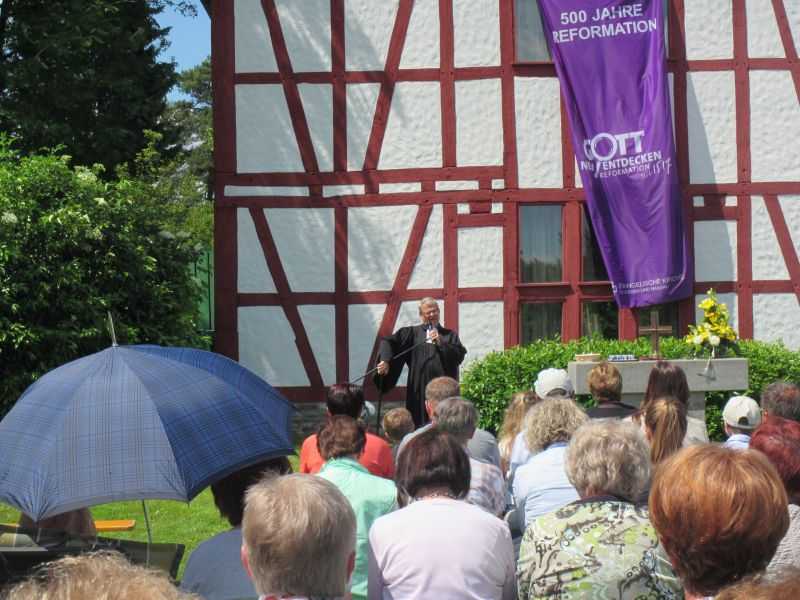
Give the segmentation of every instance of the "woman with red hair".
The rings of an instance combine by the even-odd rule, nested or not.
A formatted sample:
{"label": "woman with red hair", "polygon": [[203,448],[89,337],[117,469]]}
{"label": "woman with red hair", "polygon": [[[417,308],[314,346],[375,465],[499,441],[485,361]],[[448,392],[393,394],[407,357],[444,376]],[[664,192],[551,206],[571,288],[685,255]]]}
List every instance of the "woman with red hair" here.
{"label": "woman with red hair", "polygon": [[767,569],[768,574],[776,573],[785,567],[797,567],[800,563],[800,423],[783,418],[771,416],[764,421],[751,437],[750,448],[761,451],[775,467],[785,487],[789,502],[790,526]]}

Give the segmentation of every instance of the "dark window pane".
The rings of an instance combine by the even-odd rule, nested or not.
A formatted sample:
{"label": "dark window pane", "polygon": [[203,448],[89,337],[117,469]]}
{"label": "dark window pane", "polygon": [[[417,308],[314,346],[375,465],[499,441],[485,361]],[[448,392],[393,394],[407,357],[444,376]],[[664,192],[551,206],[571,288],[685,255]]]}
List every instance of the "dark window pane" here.
{"label": "dark window pane", "polygon": [[521,325],[521,341],[523,345],[538,339],[552,339],[561,336],[562,303],[528,303],[521,305],[520,321]]}
{"label": "dark window pane", "polygon": [[678,327],[678,303],[669,303],[665,304],[655,305],[638,309],[638,323],[640,328],[651,327],[653,323],[651,317],[652,311],[656,310],[658,313],[659,327],[667,325],[672,327],[672,336],[676,338]]}
{"label": "dark window pane", "polygon": [[515,0],[514,5],[515,24],[516,62],[547,62],[551,60],[544,32],[537,0]]}
{"label": "dark window pane", "polygon": [[616,303],[612,301],[606,302],[588,302],[582,304],[582,335],[588,337],[596,335],[607,339],[616,339],[619,337],[618,330],[618,312]]}
{"label": "dark window pane", "polygon": [[562,229],[561,225],[562,211],[561,205],[523,205],[520,209],[520,281],[524,283],[549,282],[562,281]]}
{"label": "dark window pane", "polygon": [[608,281],[608,276],[593,229],[588,211],[584,208],[583,212],[582,227],[582,261],[583,265],[582,278],[585,281]]}

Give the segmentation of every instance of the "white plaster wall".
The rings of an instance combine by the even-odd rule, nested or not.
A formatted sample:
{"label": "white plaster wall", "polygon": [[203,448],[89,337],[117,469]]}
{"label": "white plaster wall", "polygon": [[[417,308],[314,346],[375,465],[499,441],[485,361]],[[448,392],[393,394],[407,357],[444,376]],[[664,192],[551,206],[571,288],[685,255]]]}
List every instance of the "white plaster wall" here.
{"label": "white plaster wall", "polygon": [[331,197],[347,195],[363,195],[365,192],[365,185],[361,184],[344,184],[342,185],[323,186],[323,197]]}
{"label": "white plaster wall", "polygon": [[791,349],[796,350],[800,349],[800,309],[796,295],[787,293],[785,294],[756,294],[753,298],[754,338],[763,341],[772,341],[783,340],[784,344]]}
{"label": "white plaster wall", "polygon": [[236,212],[237,218],[237,292],[242,293],[273,293],[277,291],[270,273],[268,269],[262,248],[258,239],[254,223],[248,209],[239,207]]}
{"label": "white plaster wall", "polygon": [[306,332],[324,384],[329,385],[336,383],[335,356],[335,307],[328,305],[300,305],[298,310]]}
{"label": "white plaster wall", "polygon": [[288,208],[284,209],[266,209],[265,213],[291,290],[298,292],[333,292],[335,288],[334,277],[334,210],[330,208]]}
{"label": "white plaster wall", "polygon": [[386,308],[386,304],[361,304],[348,306],[349,361],[350,381],[361,376],[367,371],[367,365],[380,324]]}
{"label": "white plaster wall", "polygon": [[690,159],[690,183],[737,182],[737,154],[735,113],[734,72],[689,72],[687,78],[688,124]]}
{"label": "white plaster wall", "polygon": [[333,119],[332,96],[332,86],[328,84],[299,84],[298,89],[308,125],[319,169],[321,172],[333,170]]}
{"label": "white plaster wall", "polygon": [[747,35],[748,41],[748,57],[785,57],[775,16],[771,3],[761,0],[746,0]]}
{"label": "white plaster wall", "polygon": [[[720,303],[723,303],[727,306],[729,315],[729,322],[732,328],[738,331],[738,297],[736,293],[718,293],[717,298]],[[700,324],[703,319],[703,311],[696,306],[708,296],[703,294],[695,296],[695,323]]]}
{"label": "white plaster wall", "polygon": [[422,188],[421,183],[417,182],[409,182],[405,183],[379,183],[379,194],[408,193],[420,192]]}
{"label": "white plaster wall", "polygon": [[796,253],[800,258],[800,195],[778,196],[781,207],[793,244]]}
{"label": "white plaster wall", "polygon": [[459,307],[459,337],[468,352],[462,365],[463,367],[474,361],[482,358],[491,352],[503,350],[504,346],[504,319],[503,302],[460,302]]}
{"label": "white plaster wall", "polygon": [[375,207],[356,207],[348,209],[348,290],[356,291],[391,290],[410,234],[412,224],[419,208],[413,204],[407,206]]}
{"label": "white plaster wall", "polygon": [[737,277],[737,236],[736,223],[732,221],[696,221],[694,225],[695,280],[699,282],[704,281],[735,281]]}
{"label": "white plaster wall", "polygon": [[236,146],[237,172],[242,173],[265,172],[298,172],[304,169],[294,134],[284,93],[281,84],[265,84],[251,85],[235,85],[236,127]]}
{"label": "white plaster wall", "polygon": [[254,72],[277,72],[278,68],[271,42],[271,38],[266,19],[260,0],[234,0],[235,57],[235,69],[237,73]]}
{"label": "white plaster wall", "polygon": [[471,227],[458,229],[458,287],[503,287],[503,227]]}
{"label": "white plaster wall", "polygon": [[753,182],[768,181],[798,181],[800,177],[800,153],[798,149],[798,139],[800,139],[800,105],[789,71],[750,71],[751,138],[751,165]]}
{"label": "white plaster wall", "polygon": [[435,181],[435,191],[446,191],[469,190],[479,190],[479,182],[476,180],[447,180],[443,181]]}
{"label": "white plaster wall", "polygon": [[395,86],[379,163],[379,169],[442,167],[441,114],[440,84],[436,82],[400,82]]}
{"label": "white plaster wall", "polygon": [[394,26],[398,5],[398,0],[345,0],[345,48],[346,56],[345,61],[347,70],[381,70],[385,67],[391,35]]}
{"label": "white plaster wall", "polygon": [[556,77],[540,78],[523,77],[514,79],[519,187],[544,188],[560,188],[562,184],[562,163],[561,122],[559,96],[559,83]]}
{"label": "white plaster wall", "polygon": [[456,135],[456,142],[457,165],[462,166],[503,165],[503,132],[501,106],[501,79],[488,79],[486,80],[464,81],[455,81]]}
{"label": "white plaster wall", "polygon": [[310,195],[308,186],[240,186],[226,185],[224,189],[224,195],[234,197],[259,196],[288,196],[301,197]]}
{"label": "white plaster wall", "polygon": [[239,362],[274,386],[309,386],[309,381],[304,369],[296,346],[294,334],[282,308],[270,306],[238,307]]}
{"label": "white plaster wall", "polygon": [[361,170],[363,166],[368,142],[371,130],[380,89],[380,83],[370,83],[366,84],[347,84],[346,89],[347,146],[348,170]]}
{"label": "white plaster wall", "polygon": [[783,3],[785,8],[789,25],[792,35],[795,49],[800,49],[800,3],[789,0]]}
{"label": "white plaster wall", "polygon": [[751,199],[752,263],[752,275],[754,280],[784,280],[790,277],[770,218],[763,198],[754,195]]}
{"label": "white plaster wall", "polygon": [[412,11],[401,58],[400,68],[404,69],[417,68],[438,68],[440,64],[440,41],[439,0],[415,0]]}
{"label": "white plaster wall", "polygon": [[304,0],[300,3],[296,0],[276,0],[276,6],[293,71],[298,72],[322,72],[331,70],[330,6],[329,0]]}
{"label": "white plaster wall", "polygon": [[454,63],[456,67],[477,66],[494,66],[500,64],[500,45],[499,0],[453,0],[454,48]]}
{"label": "white plaster wall", "polygon": [[[685,11],[686,51],[688,60],[707,59],[733,58],[733,33],[732,4],[730,0],[691,0],[685,3]],[[758,0],[764,3],[766,0]]]}
{"label": "white plaster wall", "polygon": [[443,288],[443,212],[441,203],[433,207],[409,283],[409,289]]}

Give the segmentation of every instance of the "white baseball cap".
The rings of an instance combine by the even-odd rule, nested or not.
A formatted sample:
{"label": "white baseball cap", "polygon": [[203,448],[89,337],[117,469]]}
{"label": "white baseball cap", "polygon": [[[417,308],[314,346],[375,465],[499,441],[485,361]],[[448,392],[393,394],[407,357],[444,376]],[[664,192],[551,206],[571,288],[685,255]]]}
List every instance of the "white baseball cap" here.
{"label": "white baseball cap", "polygon": [[544,398],[556,389],[562,389],[570,396],[574,394],[574,388],[566,370],[562,369],[548,368],[539,372],[534,383],[534,389],[539,398]]}
{"label": "white baseball cap", "polygon": [[727,402],[723,410],[723,419],[726,424],[732,427],[749,430],[754,429],[761,423],[761,409],[755,400],[746,396],[733,396]]}

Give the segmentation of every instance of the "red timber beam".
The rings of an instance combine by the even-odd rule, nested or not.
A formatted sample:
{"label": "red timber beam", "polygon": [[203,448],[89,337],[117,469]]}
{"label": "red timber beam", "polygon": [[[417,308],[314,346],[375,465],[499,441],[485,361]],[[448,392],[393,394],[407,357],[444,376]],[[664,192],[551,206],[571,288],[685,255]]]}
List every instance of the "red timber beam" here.
{"label": "red timber beam", "polygon": [[348,290],[348,228],[347,207],[337,205],[334,209],[334,249],[335,289],[333,301],[335,305],[335,338],[334,342],[336,346],[336,382],[342,382],[349,381],[349,318],[348,307],[349,303]]}
{"label": "red timber beam", "polygon": [[[345,13],[344,0],[331,0],[330,6],[331,24],[331,45],[332,67],[333,101],[333,171],[347,171],[347,113],[346,108],[345,49]],[[337,373],[337,380],[340,380]]]}
{"label": "red timber beam", "polygon": [[369,360],[364,370],[366,372],[374,366],[381,337],[390,335],[397,319],[401,303],[404,298],[404,292],[407,290],[422,243],[432,210],[432,205],[428,203],[419,205],[397,273],[387,300],[387,305],[369,356]]}
{"label": "red timber beam", "polygon": [[794,292],[800,303],[800,262],[797,255],[786,220],[777,197],[773,195],[769,195],[764,197],[765,204],[777,237],[778,242],[788,271]]}
{"label": "red timber beam", "polygon": [[292,125],[304,168],[309,173],[317,173],[319,170],[304,109],[292,68],[291,62],[274,0],[261,0],[262,7],[268,24],[273,50],[275,55]]}
{"label": "red timber beam", "polygon": [[363,170],[367,171],[376,170],[381,152],[398,71],[413,6],[413,0],[400,0],[393,30],[391,35],[384,72],[386,78],[382,81],[366,151]]}
{"label": "red timber beam", "polygon": [[441,120],[442,158],[444,167],[456,167],[456,118],[454,68],[454,33],[453,0],[439,0],[440,48],[440,66]]}
{"label": "red timber beam", "polygon": [[792,76],[797,97],[800,103],[800,62],[798,59],[798,51],[794,44],[792,34],[786,12],[785,5],[783,0],[772,0],[772,4],[785,54],[786,58],[789,63],[788,67]]}
{"label": "red timber beam", "polygon": [[323,385],[322,377],[296,304],[292,299],[292,293],[264,212],[262,209],[250,208],[250,214],[254,222],[257,235],[262,247],[265,259],[273,279],[284,312],[293,332],[297,349],[311,386],[320,389]]}
{"label": "red timber beam", "polygon": [[223,0],[214,0],[213,11],[215,16],[212,31],[212,70],[213,92],[214,156],[215,179],[214,238],[225,241],[217,245],[214,255],[215,287],[215,329],[214,350],[238,361],[237,307],[236,303],[237,283],[237,244],[236,207],[223,205],[224,184],[218,175],[222,173],[234,173],[236,168],[235,137],[235,111],[233,78],[235,70],[234,41],[234,17],[232,4]]}

